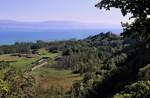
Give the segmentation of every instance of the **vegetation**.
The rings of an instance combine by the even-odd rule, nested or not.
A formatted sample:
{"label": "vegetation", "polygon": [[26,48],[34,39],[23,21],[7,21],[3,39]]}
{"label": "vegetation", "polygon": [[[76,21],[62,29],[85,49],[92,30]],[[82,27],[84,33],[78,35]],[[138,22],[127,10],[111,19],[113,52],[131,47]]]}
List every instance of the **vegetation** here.
{"label": "vegetation", "polygon": [[37,84],[36,91],[38,93],[37,98],[54,98],[52,97],[59,98],[61,96],[67,97],[65,96],[71,96],[68,94],[64,94],[70,91],[72,87],[72,85],[75,81],[80,80],[83,78],[78,74],[71,74],[73,73],[69,70],[60,69],[44,67],[42,68],[40,68],[32,72],[32,74],[35,78]]}
{"label": "vegetation", "polygon": [[126,23],[127,24],[123,24],[124,30],[123,36],[124,35],[126,37],[132,36],[133,37],[138,37],[136,38],[141,39],[148,43],[149,43],[150,39],[149,31],[150,19],[149,14],[150,16],[150,5],[149,7],[150,1],[146,0],[138,0],[134,1],[122,0],[103,0],[97,4],[96,7],[101,8],[99,9],[105,8],[107,10],[111,10],[109,9],[113,7],[115,8],[119,8],[121,11],[123,15],[124,16],[125,16],[130,13],[131,15],[130,19],[132,19],[133,17],[134,20],[135,21],[130,24]]}
{"label": "vegetation", "polygon": [[[147,0],[138,0],[134,1],[130,0],[102,0],[95,6],[101,9],[104,8],[108,10],[112,7],[119,8],[124,16],[128,14],[128,13],[132,14],[131,18],[134,18],[134,22],[123,24],[124,32],[122,33],[123,37],[118,35],[112,34],[111,32],[101,33],[97,35],[86,38],[82,40],[76,40],[60,41],[48,42],[38,41],[35,43],[16,43],[13,45],[6,45],[0,46],[0,97],[5,98],[149,98],[150,94],[150,79],[149,75],[150,71],[150,33],[149,26],[150,22],[149,15],[149,6],[150,2]],[[37,66],[40,66],[34,70],[31,69]]]}
{"label": "vegetation", "polygon": [[134,83],[131,85],[127,86],[125,90],[124,91],[120,93],[115,95],[113,98],[148,98],[150,95],[150,89],[149,91],[150,87],[150,81],[139,81],[135,83]]}
{"label": "vegetation", "polygon": [[[141,95],[133,95],[129,92],[128,92],[131,87],[131,93],[134,88],[133,84],[134,85],[141,85],[141,83],[145,83],[142,85],[148,85],[149,81],[149,59],[150,49],[144,46],[143,47],[143,42],[130,38],[123,38],[120,36],[111,33],[110,31],[106,33],[101,33],[97,35],[86,38],[82,40],[76,40],[60,41],[45,43],[43,42],[45,46],[38,49],[34,49],[30,48],[31,52],[26,54],[22,53],[16,53],[6,54],[0,55],[1,61],[1,76],[2,84],[1,89],[5,96],[21,96],[13,93],[17,92],[22,95],[28,95],[27,91],[28,87],[20,92],[16,90],[19,89],[21,85],[17,85],[17,87],[15,91],[11,93],[3,91],[3,87],[8,88],[8,92],[13,84],[8,81],[14,79],[15,83],[21,82],[22,84],[31,82],[32,85],[30,85],[33,92],[30,94],[35,98],[56,98],[60,97],[65,98],[98,98],[100,97],[105,98],[109,97],[120,98],[125,98],[121,96],[143,96]],[[42,67],[32,71],[31,69],[35,66],[43,62],[50,62]],[[5,80],[6,74],[4,73],[11,73],[9,79]],[[26,80],[21,81],[28,76],[30,82],[25,82]],[[18,81],[15,77],[18,77],[22,80]]]}

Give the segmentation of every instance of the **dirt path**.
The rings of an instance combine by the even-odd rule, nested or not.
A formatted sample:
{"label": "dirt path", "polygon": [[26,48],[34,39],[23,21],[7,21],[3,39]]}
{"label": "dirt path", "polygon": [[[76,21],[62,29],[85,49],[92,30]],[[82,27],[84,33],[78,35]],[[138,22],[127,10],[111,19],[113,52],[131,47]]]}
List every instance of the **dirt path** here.
{"label": "dirt path", "polygon": [[42,64],[36,65],[36,66],[32,68],[32,71],[38,68],[45,66],[45,65],[49,63],[47,62],[43,62]]}

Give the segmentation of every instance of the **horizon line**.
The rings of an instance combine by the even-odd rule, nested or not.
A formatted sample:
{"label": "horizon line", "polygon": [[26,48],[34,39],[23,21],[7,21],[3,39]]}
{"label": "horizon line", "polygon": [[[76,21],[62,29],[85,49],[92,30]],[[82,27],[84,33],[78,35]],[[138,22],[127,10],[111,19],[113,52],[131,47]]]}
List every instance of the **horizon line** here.
{"label": "horizon line", "polygon": [[121,22],[117,24],[118,23],[110,23],[98,22],[92,21],[94,22],[85,21],[71,20],[58,20],[60,19],[56,20],[58,19],[48,20],[38,20],[40,21],[36,20],[23,20],[9,19],[0,19],[0,21],[9,21],[16,22],[29,23],[38,23],[51,22],[69,22],[76,23],[89,24],[99,24],[112,25],[117,25],[117,26],[121,25]]}

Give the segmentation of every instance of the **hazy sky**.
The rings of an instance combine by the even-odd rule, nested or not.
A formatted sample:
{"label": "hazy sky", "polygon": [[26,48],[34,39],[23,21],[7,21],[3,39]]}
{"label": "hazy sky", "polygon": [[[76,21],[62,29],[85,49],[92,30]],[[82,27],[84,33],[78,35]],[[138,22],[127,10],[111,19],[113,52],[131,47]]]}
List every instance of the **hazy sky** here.
{"label": "hazy sky", "polygon": [[100,11],[100,10],[94,7],[98,0],[0,0],[0,19],[5,19],[21,21],[40,21],[59,20],[71,21],[88,22],[98,23],[115,24],[120,25],[120,22],[126,20],[127,20],[127,18],[123,18],[119,10],[114,9],[108,12],[104,10]]}

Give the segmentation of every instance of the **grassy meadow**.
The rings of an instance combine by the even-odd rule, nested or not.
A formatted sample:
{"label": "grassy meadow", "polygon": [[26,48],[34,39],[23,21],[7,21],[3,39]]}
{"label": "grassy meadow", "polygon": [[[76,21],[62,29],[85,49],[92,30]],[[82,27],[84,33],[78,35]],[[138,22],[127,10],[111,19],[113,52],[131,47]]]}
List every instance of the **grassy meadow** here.
{"label": "grassy meadow", "polygon": [[48,57],[51,63],[53,59],[54,60],[55,57],[59,55],[59,53],[50,53],[45,49],[40,49],[38,50],[39,54],[40,55],[31,55],[31,57],[29,58],[24,56],[20,57],[19,56],[15,56],[11,54],[0,55],[0,61],[3,61],[10,62],[10,65],[16,69],[16,70],[21,71],[25,71],[31,68],[33,63],[34,63],[39,59],[43,57]]}
{"label": "grassy meadow", "polygon": [[32,72],[32,75],[35,77],[37,85],[36,89],[38,94],[38,98],[52,98],[48,96],[58,95],[59,97],[59,94],[65,93],[71,90],[72,85],[76,80],[80,80],[83,78],[78,74],[71,74],[73,73],[69,70],[58,69],[45,67],[41,67],[43,68],[40,68]]}
{"label": "grassy meadow", "polygon": [[[48,57],[48,65],[46,66],[44,66],[33,71],[30,71],[30,75],[31,73],[33,77],[34,77],[36,82],[37,98],[52,98],[49,96],[58,95],[57,98],[59,97],[59,94],[65,93],[70,91],[73,83],[78,80],[80,80],[83,78],[79,75],[81,74],[73,74],[71,70],[60,69],[54,68],[50,66],[51,64],[55,63],[55,59],[56,57],[61,55],[61,53],[50,53],[45,49],[41,49],[39,50],[38,51],[38,55],[31,55],[33,56],[29,58],[24,56],[20,57],[18,56],[14,56],[10,54],[0,55],[0,61],[6,61],[10,63],[10,67],[11,65],[18,73],[22,73],[26,71],[31,69],[33,64],[39,60],[40,59],[44,57]],[[1,74],[0,74],[1,76],[3,75]]]}

